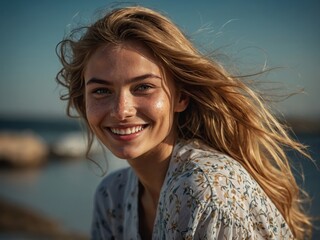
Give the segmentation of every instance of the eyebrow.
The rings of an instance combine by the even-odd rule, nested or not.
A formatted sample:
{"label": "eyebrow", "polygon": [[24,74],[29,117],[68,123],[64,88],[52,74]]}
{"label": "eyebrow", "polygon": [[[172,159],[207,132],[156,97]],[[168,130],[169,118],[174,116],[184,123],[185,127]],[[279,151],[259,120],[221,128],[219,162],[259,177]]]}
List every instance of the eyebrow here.
{"label": "eyebrow", "polygon": [[[128,80],[128,83],[132,83],[142,81],[149,78],[155,78],[162,79],[161,77],[155,74],[149,73],[147,74],[145,74],[134,77]],[[93,83],[107,85],[112,85],[111,81],[100,79],[93,77],[87,81],[86,85],[95,84]]]}

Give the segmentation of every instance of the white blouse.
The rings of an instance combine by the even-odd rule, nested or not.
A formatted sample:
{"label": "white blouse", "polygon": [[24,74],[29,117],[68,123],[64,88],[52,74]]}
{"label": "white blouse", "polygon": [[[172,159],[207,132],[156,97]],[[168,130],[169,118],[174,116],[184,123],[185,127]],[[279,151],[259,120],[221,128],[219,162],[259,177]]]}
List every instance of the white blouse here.
{"label": "white blouse", "polygon": [[[203,144],[199,140],[195,140],[186,142],[181,140],[175,145],[168,170],[161,190],[153,232],[152,239],[170,240],[175,239],[294,239],[289,227],[278,210],[262,189],[241,164],[229,157]],[[92,239],[111,239],[122,240],[139,239],[138,190],[139,183],[137,177],[130,167],[108,175],[100,184],[96,192],[92,226]]]}

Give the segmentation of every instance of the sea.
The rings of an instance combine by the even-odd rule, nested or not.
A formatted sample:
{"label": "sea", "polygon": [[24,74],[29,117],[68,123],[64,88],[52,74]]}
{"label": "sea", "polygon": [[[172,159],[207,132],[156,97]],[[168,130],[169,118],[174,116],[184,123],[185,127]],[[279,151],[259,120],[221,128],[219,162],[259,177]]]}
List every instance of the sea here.
{"label": "sea", "polygon": [[[93,155],[93,161],[89,160],[84,157],[76,158],[63,158],[52,156],[48,159],[47,163],[40,167],[19,169],[4,167],[0,168],[0,198],[28,209],[32,211],[54,220],[65,229],[83,234],[89,237],[92,215],[94,193],[97,186],[103,177],[116,170],[128,166],[126,162],[113,156],[109,151],[104,154]],[[307,205],[308,212],[314,217],[319,219],[315,221],[315,227],[313,231],[313,240],[320,239],[320,158],[320,133],[297,133],[297,138],[303,143],[309,146],[309,151],[314,160],[314,162],[290,153],[296,168],[303,171],[303,178],[301,174],[296,174],[297,181],[302,188],[308,193],[312,200],[311,204]],[[51,145],[63,138],[66,134],[70,133],[83,131],[79,124],[76,120],[58,119],[0,119],[0,131],[10,131],[14,132],[33,131]],[[5,239],[4,235],[0,231],[0,239]]]}

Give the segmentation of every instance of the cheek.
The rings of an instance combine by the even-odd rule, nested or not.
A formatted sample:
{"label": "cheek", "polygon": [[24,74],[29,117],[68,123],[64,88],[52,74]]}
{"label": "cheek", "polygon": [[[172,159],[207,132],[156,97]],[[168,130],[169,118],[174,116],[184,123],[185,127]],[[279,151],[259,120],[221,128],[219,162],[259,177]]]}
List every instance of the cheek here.
{"label": "cheek", "polygon": [[156,98],[152,99],[154,100],[148,101],[149,108],[153,115],[157,118],[163,118],[161,119],[167,118],[171,118],[172,116],[172,105],[169,98],[166,95],[161,97]]}
{"label": "cheek", "polygon": [[167,106],[165,105],[167,105],[163,99],[159,99],[161,100],[156,101],[154,104],[153,108],[158,111],[164,111],[165,108],[166,110]]}
{"label": "cheek", "polygon": [[101,104],[97,104],[97,103],[93,101],[87,100],[86,103],[86,114],[89,125],[93,126],[99,123],[104,114],[104,108],[101,107]]}

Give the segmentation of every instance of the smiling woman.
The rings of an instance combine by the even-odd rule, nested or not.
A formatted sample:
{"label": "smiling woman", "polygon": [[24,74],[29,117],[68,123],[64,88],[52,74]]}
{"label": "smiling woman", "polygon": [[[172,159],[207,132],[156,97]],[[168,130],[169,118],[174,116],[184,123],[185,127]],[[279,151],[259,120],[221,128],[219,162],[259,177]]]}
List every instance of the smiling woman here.
{"label": "smiling woman", "polygon": [[161,71],[161,67],[148,49],[142,43],[134,42],[124,42],[119,45],[110,45],[97,49],[90,58],[84,73],[85,86],[86,114],[90,127],[103,144],[109,148],[117,157],[127,159],[129,162],[134,159],[135,161],[150,158],[149,153],[151,149],[153,154],[161,155],[166,159],[170,156],[175,139],[175,133],[171,127],[174,117],[174,113],[183,111],[187,106],[187,99],[178,101],[174,85],[172,79],[166,77]]}
{"label": "smiling woman", "polygon": [[311,221],[301,208],[301,193],[293,175],[284,149],[290,148],[308,157],[303,145],[291,139],[284,128],[268,110],[264,99],[256,93],[238,77],[234,77],[215,61],[202,55],[169,19],[155,11],[141,7],[129,7],[112,10],[88,28],[78,40],[72,35],[58,45],[60,58],[63,67],[57,76],[57,82],[67,88],[68,92],[62,99],[68,100],[68,112],[74,107],[89,128],[89,147],[95,135],[116,156],[127,160],[130,166],[106,177],[99,186],[96,193],[92,229],[92,239],[295,239],[303,239],[310,236]]}

